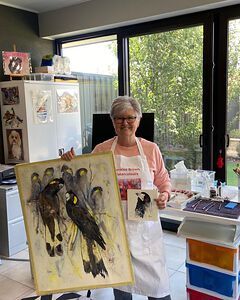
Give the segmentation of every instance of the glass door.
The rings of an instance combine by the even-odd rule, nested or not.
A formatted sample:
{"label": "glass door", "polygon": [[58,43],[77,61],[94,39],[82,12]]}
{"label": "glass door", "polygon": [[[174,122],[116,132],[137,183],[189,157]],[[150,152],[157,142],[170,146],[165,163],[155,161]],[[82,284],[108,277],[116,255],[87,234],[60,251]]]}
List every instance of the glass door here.
{"label": "glass door", "polygon": [[237,177],[233,170],[240,162],[240,18],[237,19],[231,20],[228,23],[228,78],[227,85],[228,83],[227,94],[227,126],[228,138],[229,144],[226,153],[226,169],[227,185],[237,185]]}
{"label": "glass door", "polygon": [[118,69],[117,46],[117,41],[116,36],[105,36],[105,37],[81,40],[65,43],[62,44],[62,55],[70,58],[70,66],[72,73],[77,75],[79,83],[80,94],[81,123],[83,135],[83,153],[89,153],[92,149],[92,118],[94,113],[109,113],[110,108],[112,101],[118,94]]}
{"label": "glass door", "polygon": [[140,100],[144,112],[155,112],[155,141],[159,146],[164,157],[166,167],[171,170],[178,161],[184,160],[187,168],[202,169],[202,149],[199,145],[199,137],[202,133],[203,87],[203,38],[204,40],[203,26],[197,26],[157,33],[138,36],[129,38],[129,59],[130,95]]}

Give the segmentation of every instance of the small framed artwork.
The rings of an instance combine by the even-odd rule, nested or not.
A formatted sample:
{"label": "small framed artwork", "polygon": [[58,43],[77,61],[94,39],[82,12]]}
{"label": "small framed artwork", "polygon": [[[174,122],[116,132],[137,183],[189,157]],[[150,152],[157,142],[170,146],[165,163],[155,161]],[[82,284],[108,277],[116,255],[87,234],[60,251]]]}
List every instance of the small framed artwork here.
{"label": "small framed artwork", "polygon": [[127,191],[128,209],[128,219],[138,221],[142,220],[147,221],[157,221],[158,219],[158,209],[154,199],[156,199],[158,195],[158,191],[156,190],[150,190],[132,189],[128,189]]}
{"label": "small framed artwork", "polygon": [[44,295],[72,291],[76,291],[114,286],[133,284],[133,273],[121,204],[112,152],[79,155],[70,161],[59,159],[33,163],[19,164],[15,166],[17,180],[23,212],[31,262],[37,294]]}
{"label": "small framed artwork", "polygon": [[20,76],[29,75],[31,72],[31,62],[30,53],[18,52],[12,52],[2,51],[3,65],[4,75],[16,76]]}
{"label": "small framed artwork", "polygon": [[7,142],[8,152],[8,158],[9,160],[18,161],[22,161],[24,160],[24,156],[22,138],[22,129],[6,129]]}
{"label": "small framed artwork", "polygon": [[19,104],[20,102],[19,91],[17,86],[15,87],[1,88],[2,98],[2,104],[5,105],[10,105]]}

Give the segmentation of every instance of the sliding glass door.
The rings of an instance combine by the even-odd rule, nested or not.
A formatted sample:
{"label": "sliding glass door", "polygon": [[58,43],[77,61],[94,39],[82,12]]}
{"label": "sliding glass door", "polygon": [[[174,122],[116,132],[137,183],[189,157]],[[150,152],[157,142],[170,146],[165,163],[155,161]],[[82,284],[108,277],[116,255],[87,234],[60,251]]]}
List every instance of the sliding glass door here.
{"label": "sliding glass door", "polygon": [[129,60],[130,94],[134,97],[140,100],[144,112],[155,112],[155,141],[159,146],[163,154],[166,166],[170,171],[178,161],[183,160],[188,168],[202,168],[202,151],[199,145],[199,137],[202,133],[202,127],[203,79],[203,26],[192,27],[174,30],[158,33],[143,35],[129,38]]}

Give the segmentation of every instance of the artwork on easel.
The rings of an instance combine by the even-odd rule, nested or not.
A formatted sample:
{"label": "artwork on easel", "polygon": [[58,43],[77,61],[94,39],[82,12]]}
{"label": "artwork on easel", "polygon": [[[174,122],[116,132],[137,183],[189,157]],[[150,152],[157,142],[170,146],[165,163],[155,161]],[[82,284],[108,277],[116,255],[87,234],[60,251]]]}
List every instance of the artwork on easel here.
{"label": "artwork on easel", "polygon": [[30,53],[19,52],[13,51],[12,52],[2,51],[3,66],[4,74],[4,75],[15,76],[22,76],[29,75],[31,72],[31,62]]}
{"label": "artwork on easel", "polygon": [[15,87],[1,88],[2,96],[2,104],[5,105],[11,105],[18,104],[20,103],[19,90],[17,86]]}
{"label": "artwork on easel", "polygon": [[115,172],[113,154],[110,152],[95,154],[88,154],[77,156],[71,161],[64,161],[60,159],[34,163],[18,164],[15,168],[27,235],[32,268],[37,294],[42,295],[62,292],[83,290],[129,284],[133,284],[133,274],[120,200],[120,196]]}
{"label": "artwork on easel", "polygon": [[22,138],[22,129],[6,129],[7,142],[8,152],[8,158],[9,160],[18,161],[22,161],[24,160],[24,156]]}

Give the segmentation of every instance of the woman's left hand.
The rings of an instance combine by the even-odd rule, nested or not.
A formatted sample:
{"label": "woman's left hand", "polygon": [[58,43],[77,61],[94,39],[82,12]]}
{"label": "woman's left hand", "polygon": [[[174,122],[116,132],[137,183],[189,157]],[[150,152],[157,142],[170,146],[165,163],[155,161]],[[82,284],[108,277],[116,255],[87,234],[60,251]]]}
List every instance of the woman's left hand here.
{"label": "woman's left hand", "polygon": [[158,209],[162,209],[166,208],[167,203],[169,196],[170,195],[166,192],[161,192],[163,193],[159,193],[159,195],[157,199],[155,199]]}

